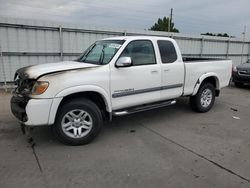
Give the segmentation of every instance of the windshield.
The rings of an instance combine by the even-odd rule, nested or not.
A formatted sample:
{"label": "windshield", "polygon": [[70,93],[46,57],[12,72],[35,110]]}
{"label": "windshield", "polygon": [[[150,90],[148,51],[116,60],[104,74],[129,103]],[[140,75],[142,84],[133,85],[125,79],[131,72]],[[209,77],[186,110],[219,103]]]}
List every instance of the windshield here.
{"label": "windshield", "polygon": [[103,41],[98,41],[89,47],[76,61],[81,62],[96,64],[102,65],[103,64],[108,64],[124,42],[124,40],[101,40]]}
{"label": "windshield", "polygon": [[248,59],[246,63],[250,63],[250,59]]}

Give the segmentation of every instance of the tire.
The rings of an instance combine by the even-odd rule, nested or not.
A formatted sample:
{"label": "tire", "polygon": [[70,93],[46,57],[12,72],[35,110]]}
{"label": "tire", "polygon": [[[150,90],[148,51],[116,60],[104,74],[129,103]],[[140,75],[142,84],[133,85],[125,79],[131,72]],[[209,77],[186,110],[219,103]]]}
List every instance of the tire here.
{"label": "tire", "polygon": [[52,127],[54,133],[58,140],[64,144],[69,145],[82,145],[90,143],[99,133],[101,130],[103,122],[101,111],[95,103],[87,99],[82,98],[78,98],[68,102],[62,105],[58,111],[55,123]]}
{"label": "tire", "polygon": [[244,85],[244,83],[236,82],[234,82],[234,85],[237,87],[243,87]]}
{"label": "tire", "polygon": [[198,112],[203,113],[208,112],[212,107],[214,103],[215,99],[215,89],[213,85],[209,83],[205,83],[203,84],[202,84],[197,93],[195,96],[191,96],[190,99],[190,105],[193,110]]}

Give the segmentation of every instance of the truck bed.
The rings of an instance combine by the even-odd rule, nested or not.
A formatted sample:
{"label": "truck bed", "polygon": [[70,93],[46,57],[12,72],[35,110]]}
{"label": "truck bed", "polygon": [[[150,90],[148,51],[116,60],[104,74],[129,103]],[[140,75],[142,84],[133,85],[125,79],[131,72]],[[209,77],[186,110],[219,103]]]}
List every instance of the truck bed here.
{"label": "truck bed", "polygon": [[225,59],[205,58],[188,58],[184,57],[183,60],[185,68],[185,76],[184,91],[184,95],[186,96],[192,94],[195,86],[201,76],[205,74],[215,74],[218,79],[219,86],[216,88],[219,89],[225,87],[229,84],[230,76],[231,78],[232,66],[232,60]]}

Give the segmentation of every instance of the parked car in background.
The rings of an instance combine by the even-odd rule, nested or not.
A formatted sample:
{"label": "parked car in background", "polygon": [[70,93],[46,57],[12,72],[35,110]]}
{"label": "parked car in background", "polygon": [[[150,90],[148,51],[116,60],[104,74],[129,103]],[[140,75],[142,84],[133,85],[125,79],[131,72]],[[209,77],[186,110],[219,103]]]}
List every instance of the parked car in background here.
{"label": "parked car in background", "polygon": [[237,66],[235,66],[233,67],[232,76],[232,81],[234,82],[235,86],[240,87],[241,87],[245,84],[248,83],[249,85],[250,81],[250,58],[248,61],[244,63]]}

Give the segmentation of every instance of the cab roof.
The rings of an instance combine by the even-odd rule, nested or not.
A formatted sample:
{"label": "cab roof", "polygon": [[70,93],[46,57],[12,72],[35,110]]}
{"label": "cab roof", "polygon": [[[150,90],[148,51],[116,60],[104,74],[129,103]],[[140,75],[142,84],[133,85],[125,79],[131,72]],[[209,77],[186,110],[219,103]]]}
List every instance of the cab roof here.
{"label": "cab roof", "polygon": [[164,37],[150,36],[119,36],[117,37],[105,38],[101,40],[131,40],[142,39],[146,39],[150,40],[155,39],[159,40],[163,39],[161,40],[166,39],[164,40],[168,39],[172,39],[168,37]]}

